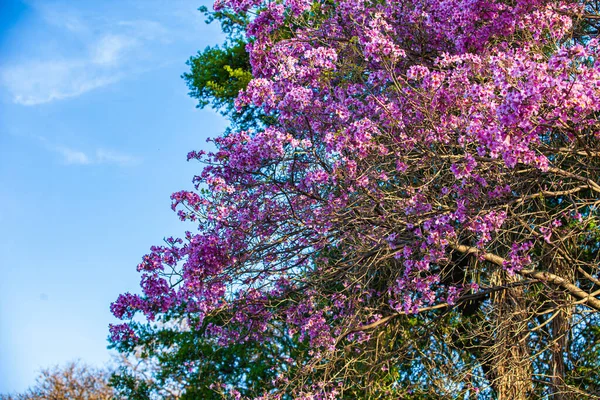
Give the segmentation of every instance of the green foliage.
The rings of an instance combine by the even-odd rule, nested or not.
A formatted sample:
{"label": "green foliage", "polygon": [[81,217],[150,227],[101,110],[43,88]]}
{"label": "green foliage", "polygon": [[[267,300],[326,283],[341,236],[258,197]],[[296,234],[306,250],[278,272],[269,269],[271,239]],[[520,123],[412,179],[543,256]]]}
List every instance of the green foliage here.
{"label": "green foliage", "polygon": [[[206,330],[210,325],[225,326],[228,319],[224,316],[207,318],[199,329],[190,327],[188,322],[175,321],[167,316],[161,316],[157,324],[137,324],[134,328],[139,337],[135,344],[112,344],[120,353],[129,357],[139,368],[122,367],[111,377],[111,384],[123,398],[142,400],[171,398],[184,399],[221,399],[228,394],[229,388],[235,388],[243,396],[252,398],[261,395],[267,387],[287,365],[285,360],[291,357],[302,358],[299,354],[307,351],[306,347],[294,340],[291,336],[275,330],[269,341],[244,340],[226,346],[209,339],[205,335]],[[239,332],[243,338],[244,332]]]}
{"label": "green foliage", "polygon": [[577,327],[573,336],[572,352],[569,356],[569,365],[570,369],[566,379],[568,383],[584,390],[588,393],[600,396],[600,325],[597,317],[595,317],[592,322],[585,323]]}
{"label": "green foliage", "polygon": [[132,400],[150,400],[152,389],[150,384],[144,380],[137,377],[132,373],[129,368],[125,366],[121,366],[118,370],[113,373],[109,381],[111,386],[116,390],[120,397]]}
{"label": "green foliage", "polygon": [[222,30],[227,35],[224,44],[205,48],[187,61],[190,71],[181,75],[190,90],[189,95],[198,101],[197,107],[202,108],[209,106],[219,111],[230,120],[231,126],[228,130],[235,128],[245,130],[275,123],[274,119],[255,107],[246,106],[238,110],[235,106],[235,100],[240,90],[245,89],[252,78],[249,56],[245,48],[248,43],[245,33],[250,16],[243,14],[236,14],[226,10],[215,12],[209,12],[205,6],[198,9],[207,16],[206,23],[219,22]]}
{"label": "green foliage", "polygon": [[250,16],[246,13],[236,13],[227,9],[223,9],[219,11],[209,11],[206,6],[201,6],[198,10],[206,16],[206,23],[209,24],[217,21],[220,23],[222,32],[227,35],[227,40],[240,40],[246,37],[246,28],[250,20]]}
{"label": "green foliage", "polygon": [[223,46],[208,47],[203,51],[192,57],[187,63],[191,67],[191,72],[182,74],[190,90],[190,96],[198,100],[198,107],[202,108],[208,105],[220,110],[226,115],[233,116],[235,112],[234,101],[240,90],[245,89],[252,76],[250,71],[248,55],[245,49],[246,44],[243,40],[239,39],[232,43],[227,43]]}

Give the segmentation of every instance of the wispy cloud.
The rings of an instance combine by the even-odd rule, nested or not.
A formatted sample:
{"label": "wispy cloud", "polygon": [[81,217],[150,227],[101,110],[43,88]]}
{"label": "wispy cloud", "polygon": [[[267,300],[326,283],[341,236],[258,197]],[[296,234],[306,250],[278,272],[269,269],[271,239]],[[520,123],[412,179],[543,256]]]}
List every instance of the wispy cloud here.
{"label": "wispy cloud", "polygon": [[158,40],[164,43],[169,43],[171,34],[170,30],[158,22],[150,20],[139,19],[130,21],[124,20],[118,22],[118,26],[126,29],[130,29],[135,32],[137,37],[146,40]]}
{"label": "wispy cloud", "polygon": [[52,149],[63,156],[63,161],[67,164],[83,165],[87,165],[92,163],[88,155],[81,151],[75,150],[67,147],[61,146],[57,146]]}
{"label": "wispy cloud", "polygon": [[32,136],[37,139],[44,147],[50,151],[60,155],[62,162],[67,165],[97,165],[101,164],[110,165],[114,165],[123,167],[139,165],[142,161],[141,158],[128,154],[114,150],[100,147],[92,151],[85,151],[60,144],[53,143],[43,136]]}
{"label": "wispy cloud", "polygon": [[97,163],[115,164],[121,166],[131,166],[139,164],[142,161],[137,157],[133,156],[106,149],[97,149],[96,152],[94,161]]}
{"label": "wispy cloud", "polygon": [[[34,55],[24,62],[3,63],[0,69],[0,84],[6,89],[14,103],[31,106],[78,96],[88,92],[114,83],[140,70],[140,57],[154,53],[147,48],[157,42],[168,43],[168,29],[158,22],[144,19],[114,21],[100,16],[79,15],[68,3],[35,1],[31,4],[38,12],[46,26],[62,34],[51,38],[44,38],[34,46],[42,50],[45,46],[44,39],[58,47],[57,54],[43,58]],[[33,46],[30,50],[34,54],[40,54]]]}
{"label": "wispy cloud", "polygon": [[0,71],[0,80],[10,93],[14,103],[30,106],[77,96],[95,89],[114,83],[120,79],[119,71],[105,71],[92,68],[95,64],[85,60],[63,60],[61,61],[44,61],[8,67]]}
{"label": "wispy cloud", "polygon": [[127,50],[134,48],[137,44],[137,40],[134,38],[126,37],[122,35],[109,34],[104,36],[97,42],[92,47],[90,52],[92,56],[90,63],[99,66],[105,66],[109,67],[118,65],[123,58]]}
{"label": "wispy cloud", "polygon": [[87,153],[83,151],[63,146],[55,146],[50,149],[62,156],[62,161],[68,165],[86,165],[99,164],[114,165],[122,167],[133,166],[140,164],[142,160],[137,157],[112,150],[104,149],[97,149],[92,153]]}
{"label": "wispy cloud", "polygon": [[0,70],[0,82],[8,89],[14,103],[28,106],[46,103],[57,100],[78,96],[90,91],[116,82],[124,76],[125,72],[123,64],[130,51],[134,50],[138,43],[135,38],[114,34],[106,34],[88,45],[84,56],[66,58],[23,63],[6,67]]}

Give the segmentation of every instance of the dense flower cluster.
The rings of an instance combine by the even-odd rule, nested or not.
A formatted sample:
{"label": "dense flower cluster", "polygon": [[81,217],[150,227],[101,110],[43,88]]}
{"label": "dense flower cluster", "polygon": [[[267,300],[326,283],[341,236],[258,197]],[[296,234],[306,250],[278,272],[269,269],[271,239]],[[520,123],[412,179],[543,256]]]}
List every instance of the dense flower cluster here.
{"label": "dense flower cluster", "polygon": [[[111,308],[116,317],[130,319],[139,310],[149,319],[175,308],[199,318],[225,312],[230,322],[209,327],[207,334],[225,346],[229,341],[263,340],[265,333],[277,326],[311,344],[314,360],[325,360],[336,352],[340,340],[361,343],[372,339],[357,328],[396,313],[414,313],[443,304],[454,305],[464,294],[490,287],[492,273],[531,275],[544,269],[539,260],[553,250],[553,237],[576,235],[600,189],[588,159],[599,155],[600,68],[597,41],[586,35],[581,26],[586,5],[573,1],[527,0],[416,0],[410,1],[328,0],[218,0],[214,8],[258,12],[248,29],[253,79],[239,95],[236,105],[260,107],[278,122],[261,130],[234,132],[215,139],[215,153],[191,152],[188,157],[207,164],[195,181],[197,190],[172,194],[173,206],[182,220],[198,221],[198,230],[150,251],[140,265],[143,295],[122,294]],[[336,398],[339,378],[331,376],[294,390],[296,398],[317,399]],[[471,257],[488,266],[456,279],[446,272],[457,256]],[[543,208],[540,201],[571,195],[552,210]],[[114,339],[132,337],[127,327],[114,326]],[[282,393],[276,390],[264,396],[278,398]],[[284,378],[274,386],[288,384]]]}

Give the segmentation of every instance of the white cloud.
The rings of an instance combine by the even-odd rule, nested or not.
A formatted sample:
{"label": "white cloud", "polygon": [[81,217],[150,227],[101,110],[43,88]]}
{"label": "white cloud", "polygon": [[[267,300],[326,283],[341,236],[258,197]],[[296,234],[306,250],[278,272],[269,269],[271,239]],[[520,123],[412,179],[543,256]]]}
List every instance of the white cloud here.
{"label": "white cloud", "polygon": [[[42,18],[51,33],[24,51],[20,58],[28,52],[32,54],[25,62],[3,62],[0,68],[0,85],[6,89],[12,101],[17,104],[31,106],[79,96],[90,91],[115,83],[127,76],[140,72],[140,60],[156,52],[148,51],[148,47],[157,42],[168,43],[169,31],[160,23],[149,19],[125,20],[114,20],[99,14],[82,14],[71,3],[57,2],[44,2],[33,0],[32,6]],[[57,48],[53,54],[46,50]],[[155,63],[144,63],[143,65],[158,65]],[[41,32],[46,32],[42,26]]]}
{"label": "white cloud", "polygon": [[60,155],[63,163],[69,165],[98,165],[100,164],[122,166],[120,167],[133,166],[140,164],[142,160],[138,157],[113,150],[104,148],[98,148],[92,152],[87,152],[60,144],[54,144],[46,138],[42,136],[32,136],[42,143],[44,147],[51,151]]}
{"label": "white cloud", "polygon": [[92,46],[90,53],[92,54],[91,64],[95,64],[101,66],[116,66],[123,57],[125,52],[129,49],[135,46],[137,41],[135,39],[126,37],[122,35],[107,34]]}
{"label": "white cloud", "polygon": [[141,161],[139,158],[129,155],[117,152],[111,150],[101,149],[97,149],[96,152],[95,162],[100,163],[113,164],[121,166],[130,166],[139,164]]}
{"label": "white cloud", "polygon": [[63,156],[63,161],[67,164],[75,164],[84,165],[91,164],[91,160],[84,152],[65,147],[59,146],[54,148],[55,151],[59,153]]}
{"label": "white cloud", "polygon": [[160,23],[155,21],[139,19],[137,20],[126,20],[118,22],[118,26],[131,31],[131,32],[135,32],[136,37],[146,40],[158,40],[164,43],[170,43],[170,31]]}
{"label": "white cloud", "polygon": [[[80,17],[69,13],[64,10],[60,10],[49,8],[41,10],[42,12],[43,19],[49,24],[65,29],[70,32],[78,34],[88,32],[88,26],[82,21]],[[37,9],[41,8],[38,4]]]}
{"label": "white cloud", "polygon": [[98,40],[90,45],[86,57],[76,57],[50,60],[32,61],[16,65],[5,67],[0,70],[0,83],[8,90],[14,103],[30,106],[77,96],[98,88],[115,83],[122,78],[124,72],[120,65],[124,58],[126,51],[135,46],[135,40],[122,36],[109,34],[103,36]]}
{"label": "white cloud", "polygon": [[105,70],[94,68],[94,64],[84,60],[63,60],[59,61],[47,61],[35,62],[5,68],[0,71],[0,82],[8,89],[14,103],[29,106],[46,103],[80,95],[94,89],[114,83],[120,79],[120,73],[116,71]]}
{"label": "white cloud", "polygon": [[103,149],[98,149],[93,153],[89,153],[63,146],[53,146],[49,148],[62,156],[62,160],[65,164],[72,165],[85,165],[100,164],[121,166],[122,167],[139,165],[138,164],[142,161],[137,157],[111,150]]}
{"label": "white cloud", "polygon": [[84,22],[85,18],[75,12],[72,7],[66,7],[60,2],[44,0],[22,0],[41,17],[46,24],[64,29],[70,32],[79,34],[88,31],[88,24]]}

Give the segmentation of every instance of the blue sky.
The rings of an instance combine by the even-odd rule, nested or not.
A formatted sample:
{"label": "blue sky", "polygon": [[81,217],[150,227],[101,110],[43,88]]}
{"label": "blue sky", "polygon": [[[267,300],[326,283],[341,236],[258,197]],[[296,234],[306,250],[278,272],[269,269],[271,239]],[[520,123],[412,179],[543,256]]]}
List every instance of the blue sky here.
{"label": "blue sky", "polygon": [[201,166],[185,161],[187,151],[207,148],[206,138],[221,134],[227,123],[213,110],[197,110],[180,75],[187,70],[184,61],[199,50],[223,40],[217,25],[204,25],[204,17],[196,9],[208,1],[167,0],[48,0],[32,1],[0,0],[0,393],[20,391],[31,385],[40,368],[77,359],[99,365],[111,358],[106,347],[107,325],[113,321],[108,306],[123,291],[137,291],[139,280],[135,267],[152,244],[161,244],[163,237],[184,231],[170,207],[170,193],[191,187],[191,179]]}

